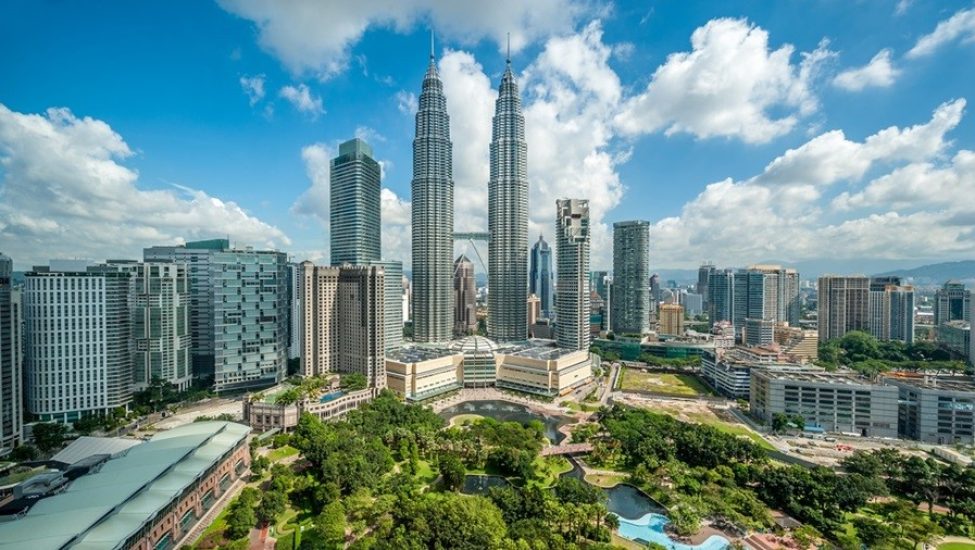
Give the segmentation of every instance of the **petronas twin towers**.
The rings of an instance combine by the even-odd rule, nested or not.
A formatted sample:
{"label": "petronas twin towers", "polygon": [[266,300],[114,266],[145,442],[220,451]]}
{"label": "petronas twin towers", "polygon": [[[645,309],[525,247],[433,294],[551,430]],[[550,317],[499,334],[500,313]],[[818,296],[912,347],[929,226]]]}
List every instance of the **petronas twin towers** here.
{"label": "petronas twin towers", "polygon": [[[430,63],[424,79],[416,117],[416,135],[413,146],[412,217],[414,340],[418,342],[444,342],[452,337],[453,220],[452,145],[449,134],[449,120],[442,83],[431,50]],[[488,336],[500,341],[520,340],[527,338],[528,202],[527,149],[519,91],[512,72],[509,55],[499,89],[490,148],[489,212],[488,311]]]}

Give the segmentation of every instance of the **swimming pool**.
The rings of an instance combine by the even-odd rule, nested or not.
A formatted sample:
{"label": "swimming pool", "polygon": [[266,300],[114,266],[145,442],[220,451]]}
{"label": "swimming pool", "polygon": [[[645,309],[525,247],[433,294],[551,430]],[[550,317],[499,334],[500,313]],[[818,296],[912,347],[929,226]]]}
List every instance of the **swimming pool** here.
{"label": "swimming pool", "polygon": [[649,513],[637,519],[618,518],[620,522],[619,533],[622,537],[632,540],[658,543],[670,550],[725,550],[729,548],[729,541],[723,537],[713,535],[699,545],[689,545],[674,541],[664,532],[664,527],[669,521],[665,516],[654,513]]}
{"label": "swimming pool", "polygon": [[339,390],[337,391],[331,392],[324,395],[320,398],[320,403],[326,403],[334,400],[344,395],[346,391]]}

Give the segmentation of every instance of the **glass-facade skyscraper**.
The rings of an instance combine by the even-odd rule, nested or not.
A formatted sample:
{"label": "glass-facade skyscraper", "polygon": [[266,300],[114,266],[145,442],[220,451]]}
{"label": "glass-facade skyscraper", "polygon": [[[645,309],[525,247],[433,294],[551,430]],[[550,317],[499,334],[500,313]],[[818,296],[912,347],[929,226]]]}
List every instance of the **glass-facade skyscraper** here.
{"label": "glass-facade skyscraper", "polygon": [[21,443],[23,420],[23,351],[22,328],[22,304],[20,291],[13,289],[13,263],[11,258],[0,253],[0,450],[13,448]]}
{"label": "glass-facade skyscraper", "polygon": [[371,147],[363,140],[356,138],[340,144],[338,156],[331,160],[330,173],[330,250],[331,264],[335,266],[344,264],[363,265],[380,260],[381,253],[381,171],[378,162],[374,159]]}
{"label": "glass-facade skyscraper", "polygon": [[552,269],[552,249],[540,234],[538,241],[531,248],[529,275],[529,293],[538,296],[540,302],[541,318],[552,319],[554,304],[554,279]]}
{"label": "glass-facade skyscraper", "polygon": [[437,71],[432,50],[418,103],[413,148],[413,177],[411,186],[413,318],[414,340],[418,342],[445,342],[451,340],[453,327],[453,218],[454,206],[452,168],[452,146],[449,133],[449,119],[442,82]]}
{"label": "glass-facade skyscraper", "polygon": [[490,235],[488,277],[488,336],[498,341],[524,340],[527,336],[528,250],[527,233],[528,213],[527,147],[524,134],[524,117],[522,113],[519,91],[512,72],[509,58],[499,87],[490,148],[490,178],[488,188],[488,227]]}
{"label": "glass-facade skyscraper", "polygon": [[619,334],[644,334],[650,331],[651,294],[650,287],[649,234],[650,224],[647,220],[615,222],[613,234],[613,283],[614,295],[611,305],[612,332]]}

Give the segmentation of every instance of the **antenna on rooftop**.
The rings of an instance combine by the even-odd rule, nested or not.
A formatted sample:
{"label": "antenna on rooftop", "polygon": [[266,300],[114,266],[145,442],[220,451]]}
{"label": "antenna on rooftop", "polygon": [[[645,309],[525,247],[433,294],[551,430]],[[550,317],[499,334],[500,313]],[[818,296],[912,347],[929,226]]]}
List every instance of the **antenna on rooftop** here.
{"label": "antenna on rooftop", "polygon": [[506,62],[510,64],[510,32],[508,32],[507,35],[507,49]]}
{"label": "antenna on rooftop", "polygon": [[434,32],[432,28],[431,27],[430,34],[430,58],[432,61],[435,57],[434,38]]}

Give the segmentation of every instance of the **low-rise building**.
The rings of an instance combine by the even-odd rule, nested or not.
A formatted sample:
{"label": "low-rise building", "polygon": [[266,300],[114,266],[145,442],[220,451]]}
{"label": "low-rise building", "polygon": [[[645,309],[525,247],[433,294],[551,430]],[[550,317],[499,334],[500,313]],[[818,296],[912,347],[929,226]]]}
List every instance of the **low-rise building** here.
{"label": "low-rise building", "polygon": [[775,321],[770,319],[754,318],[747,318],[744,322],[744,327],[742,333],[742,342],[750,346],[762,346],[774,343],[774,335]]}
{"label": "low-rise building", "polygon": [[703,379],[722,395],[736,399],[748,399],[751,385],[751,372],[753,368],[772,368],[780,370],[801,370],[805,368],[801,365],[787,362],[777,350],[765,347],[736,347],[731,349],[710,351],[704,354],[701,361],[701,373]]}
{"label": "low-rise building", "polygon": [[897,389],[899,398],[898,417],[898,431],[902,437],[937,444],[959,444],[972,445],[975,441],[975,381],[965,376],[934,376],[915,374],[894,373],[884,377],[884,381]]}
{"label": "low-rise building", "polygon": [[520,391],[548,396],[563,395],[584,384],[592,379],[592,362],[588,350],[567,350],[559,348],[534,346],[504,354],[500,357],[497,378],[497,386]]}
{"label": "low-rise building", "polygon": [[782,353],[791,361],[802,363],[814,362],[818,356],[818,331],[785,325],[777,325],[774,330],[774,338]]}
{"label": "low-rise building", "polygon": [[124,549],[143,550],[173,548],[194,526],[235,481],[249,471],[250,455],[247,443],[248,427],[230,422],[199,422],[158,433],[150,440],[133,447],[122,455],[107,461],[95,472],[78,478],[63,492],[39,501],[20,519],[0,523],[0,546],[38,550],[68,548],[81,550]]}
{"label": "low-rise building", "polygon": [[821,371],[756,368],[751,371],[750,411],[753,416],[769,425],[776,414],[797,415],[803,417],[806,427],[824,431],[875,437],[898,437],[898,389],[891,385],[872,382],[849,373],[829,373]]}
{"label": "low-rise building", "polygon": [[256,394],[243,402],[243,420],[257,431],[265,431],[273,429],[288,431],[295,428],[302,414],[309,413],[323,420],[330,420],[341,416],[376,397],[380,390],[375,387],[349,392],[338,389],[329,389],[314,397],[301,399],[295,403],[278,401],[283,392],[276,392],[265,395]]}
{"label": "low-rise building", "polygon": [[403,347],[386,352],[386,365],[387,387],[408,401],[421,401],[463,387],[463,376],[464,354],[460,352],[424,347]]}

